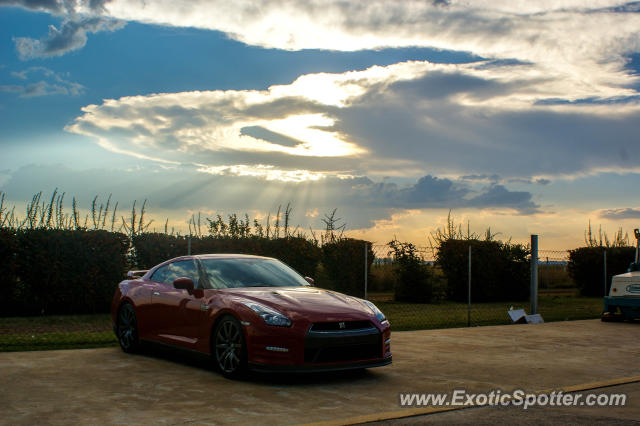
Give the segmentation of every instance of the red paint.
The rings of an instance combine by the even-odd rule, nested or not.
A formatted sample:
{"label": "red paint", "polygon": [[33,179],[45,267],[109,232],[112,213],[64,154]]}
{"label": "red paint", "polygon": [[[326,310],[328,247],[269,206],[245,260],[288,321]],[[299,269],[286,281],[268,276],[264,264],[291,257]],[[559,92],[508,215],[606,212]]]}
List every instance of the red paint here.
{"label": "red paint", "polygon": [[[175,261],[202,258],[198,256],[186,256],[170,260],[151,269],[140,278],[124,280],[118,285],[113,298],[111,309],[112,319],[115,323],[119,307],[126,300],[134,306],[138,324],[138,332],[141,339],[158,342],[211,354],[210,338],[217,319],[223,314],[230,314],[243,323],[243,329],[250,363],[305,367],[358,364],[365,360],[390,360],[391,353],[389,344],[384,344],[390,337],[390,327],[388,321],[380,322],[371,311],[359,299],[335,292],[313,287],[261,287],[210,289],[179,289],[167,284],[155,282],[149,279],[157,268]],[[369,321],[380,333],[379,349],[375,358],[353,359],[347,361],[314,363],[304,362],[305,338],[312,324],[319,322],[342,322],[347,321]],[[267,325],[264,320],[242,302],[256,302],[274,309],[289,318],[293,324],[289,327]],[[288,348],[289,352],[277,352],[266,350],[267,346]],[[208,257],[247,257],[239,255],[204,255]],[[177,286],[181,287],[186,285],[182,280]]]}

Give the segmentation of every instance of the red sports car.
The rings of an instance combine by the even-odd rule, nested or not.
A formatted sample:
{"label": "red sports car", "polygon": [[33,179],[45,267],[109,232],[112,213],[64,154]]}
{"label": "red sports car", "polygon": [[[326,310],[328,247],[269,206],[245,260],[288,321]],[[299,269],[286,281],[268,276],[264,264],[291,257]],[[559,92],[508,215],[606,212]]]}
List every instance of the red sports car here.
{"label": "red sports car", "polygon": [[303,277],[282,262],[272,258],[245,255],[218,254],[177,257],[146,271],[129,271],[128,278],[117,286],[111,308],[114,330],[124,352],[133,352],[139,349],[141,341],[153,341],[212,355],[215,364],[226,377],[240,376],[248,369],[260,371],[321,371],[376,367],[392,363],[390,347],[390,325],[382,312],[369,301],[312,286],[313,279]]}

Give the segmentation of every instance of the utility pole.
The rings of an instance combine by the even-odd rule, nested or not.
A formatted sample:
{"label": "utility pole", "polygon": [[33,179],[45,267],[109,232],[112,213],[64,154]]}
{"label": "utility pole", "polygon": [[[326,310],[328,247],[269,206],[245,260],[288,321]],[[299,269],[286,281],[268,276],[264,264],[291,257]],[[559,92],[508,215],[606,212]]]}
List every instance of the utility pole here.
{"label": "utility pole", "polygon": [[538,235],[531,235],[531,273],[530,296],[530,307],[532,315],[537,314],[538,304]]}
{"label": "utility pole", "polygon": [[368,288],[367,290],[368,284],[368,242],[365,241],[364,244],[364,299],[367,300],[368,292]]}

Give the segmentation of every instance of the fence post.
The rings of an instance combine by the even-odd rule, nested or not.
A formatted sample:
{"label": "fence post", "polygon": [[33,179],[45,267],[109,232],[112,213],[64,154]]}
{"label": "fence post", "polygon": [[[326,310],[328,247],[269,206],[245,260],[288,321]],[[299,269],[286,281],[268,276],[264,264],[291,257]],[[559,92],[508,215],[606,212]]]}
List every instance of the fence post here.
{"label": "fence post", "polygon": [[364,299],[367,300],[368,298],[368,287],[368,270],[367,266],[368,260],[368,244],[365,240],[364,245]]}
{"label": "fence post", "polygon": [[467,324],[469,328],[471,324],[471,268],[471,245],[469,245],[468,250],[468,299],[467,320]]}
{"label": "fence post", "polygon": [[607,294],[607,254],[606,247],[603,251],[603,261],[604,269],[603,267],[604,273],[604,295],[606,298]]}
{"label": "fence post", "polygon": [[188,251],[187,255],[191,255],[191,235],[189,235],[188,238]]}
{"label": "fence post", "polygon": [[530,295],[530,304],[531,314],[537,314],[538,302],[538,235],[531,235],[531,272]]}

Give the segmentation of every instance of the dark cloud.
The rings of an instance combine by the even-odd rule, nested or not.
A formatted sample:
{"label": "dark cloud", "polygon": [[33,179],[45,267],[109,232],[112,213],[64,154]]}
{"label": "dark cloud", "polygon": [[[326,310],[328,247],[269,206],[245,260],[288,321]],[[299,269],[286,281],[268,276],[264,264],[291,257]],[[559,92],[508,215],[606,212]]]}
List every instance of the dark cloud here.
{"label": "dark cloud", "polygon": [[18,37],[13,39],[20,59],[25,60],[42,57],[60,56],[68,52],[82,48],[87,43],[87,33],[93,33],[103,31],[113,31],[124,27],[125,22],[110,18],[96,17],[74,17],[74,18],[66,20],[57,28],[51,25],[47,36],[38,40],[26,37]]}
{"label": "dark cloud", "polygon": [[273,132],[260,126],[248,126],[240,129],[240,135],[246,135],[269,142],[289,147],[293,147],[302,143],[301,141],[288,137],[279,133]]}
{"label": "dark cloud", "polygon": [[509,191],[502,185],[492,185],[484,192],[467,201],[469,206],[483,207],[504,207],[514,209],[526,214],[538,212],[539,206],[532,201],[532,193],[521,191]]}
{"label": "dark cloud", "polygon": [[452,202],[458,202],[469,193],[469,189],[457,186],[449,179],[439,178],[428,175],[419,179],[417,183],[407,190],[403,191],[403,196],[409,204],[427,205],[434,204],[440,205]]}
{"label": "dark cloud", "polygon": [[351,186],[354,191],[353,195],[359,204],[404,208],[418,208],[422,209],[439,208],[464,208],[468,207],[487,208],[509,208],[524,214],[530,214],[538,211],[539,206],[532,201],[532,194],[528,192],[518,192],[510,191],[502,185],[492,185],[488,187],[475,190],[470,186],[447,179],[426,175],[418,180],[415,184],[407,187],[402,187],[394,183],[381,182],[375,183],[367,179]]}
{"label": "dark cloud", "polygon": [[18,72],[12,72],[12,76],[18,79],[25,81],[25,83],[17,85],[4,85],[0,86],[0,91],[16,93],[25,98],[52,95],[65,95],[76,96],[82,94],[85,90],[84,86],[76,82],[70,81],[63,74],[55,72],[45,67],[32,67]]}
{"label": "dark cloud", "polygon": [[336,113],[333,129],[352,141],[389,160],[412,160],[417,168],[430,170],[437,174],[452,173],[465,176],[498,174],[505,179],[515,177],[528,179],[537,175],[553,176],[559,173],[569,175],[604,169],[627,170],[640,162],[640,153],[637,149],[637,130],[640,126],[640,117],[633,109],[615,114],[604,114],[587,108],[551,110],[543,107],[518,109],[490,108],[457,102],[455,96],[462,93],[467,98],[489,100],[513,88],[515,95],[521,89],[498,83],[479,83],[476,78],[463,79],[466,83],[458,87],[459,75],[449,80],[440,73],[432,79],[428,74],[418,80],[402,82],[375,93],[370,93]]}
{"label": "dark cloud", "polygon": [[630,219],[640,219],[640,208],[619,208],[617,209],[608,209],[600,211],[599,214],[600,217],[613,220]]}
{"label": "dark cloud", "polygon": [[0,0],[0,6],[10,6],[21,7],[25,9],[36,11],[45,11],[51,13],[57,14],[62,13],[66,11],[66,3],[55,0]]}
{"label": "dark cloud", "polygon": [[[53,14],[74,13],[78,3],[77,0],[0,0],[0,6],[13,6],[35,11],[45,11]],[[104,11],[104,5],[110,2],[110,0],[91,0],[86,4],[92,12],[100,12]]]}
{"label": "dark cloud", "polygon": [[[429,73],[423,77],[418,79],[407,81],[401,81],[394,84],[388,89],[397,96],[412,99],[439,99],[455,96],[461,94],[465,94],[475,99],[481,99],[485,100],[511,92],[512,92],[515,86],[521,86],[524,82],[512,82],[506,83],[495,80],[491,80],[461,73],[440,71],[436,71]],[[527,84],[532,84],[530,80]]]}

